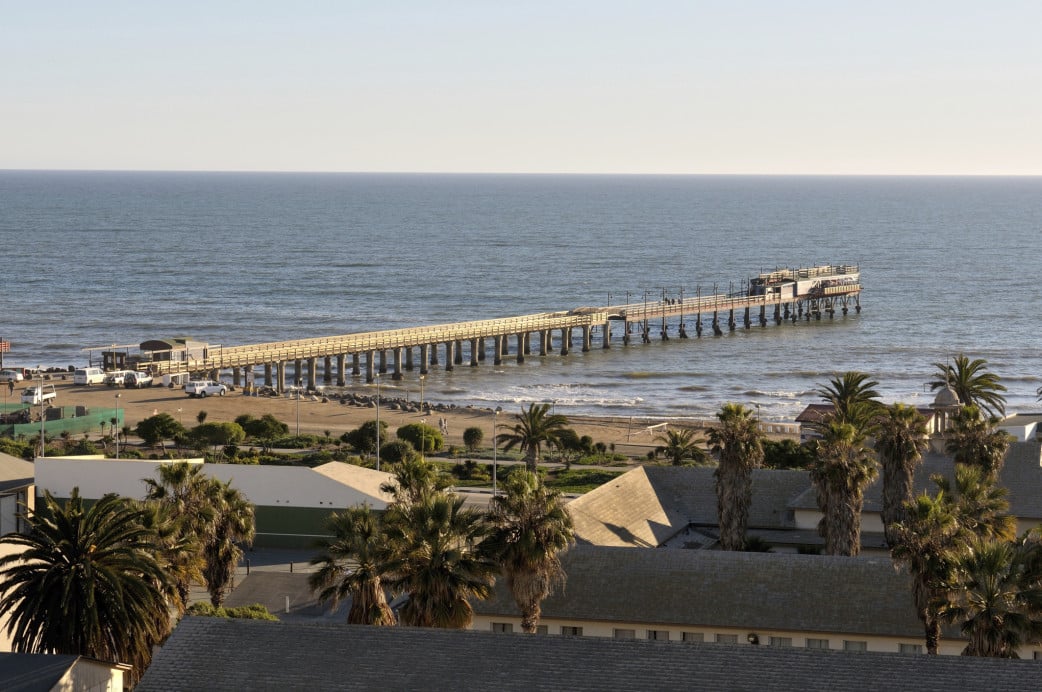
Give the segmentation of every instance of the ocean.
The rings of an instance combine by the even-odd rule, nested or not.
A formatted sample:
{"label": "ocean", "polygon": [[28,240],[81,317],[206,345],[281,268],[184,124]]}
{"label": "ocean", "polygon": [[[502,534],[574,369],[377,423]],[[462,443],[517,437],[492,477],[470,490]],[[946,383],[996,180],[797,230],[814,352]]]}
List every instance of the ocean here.
{"label": "ocean", "polygon": [[[705,419],[730,400],[757,407],[763,420],[792,420],[834,374],[853,368],[873,375],[885,400],[928,405],[935,365],[961,352],[985,360],[1007,387],[1010,411],[1040,411],[1035,394],[1041,382],[1039,293],[1042,178],[658,176],[51,172],[0,171],[0,238],[4,259],[0,337],[12,343],[7,365],[61,367],[87,363],[86,348],[183,335],[226,346],[570,309],[734,290],[761,271],[834,262],[860,262],[864,289],[861,314],[745,330],[694,339],[628,345],[542,358],[447,371],[435,367],[425,381],[425,399],[482,406],[552,401],[561,413]],[[415,371],[396,384],[384,381],[385,396],[417,394]]]}

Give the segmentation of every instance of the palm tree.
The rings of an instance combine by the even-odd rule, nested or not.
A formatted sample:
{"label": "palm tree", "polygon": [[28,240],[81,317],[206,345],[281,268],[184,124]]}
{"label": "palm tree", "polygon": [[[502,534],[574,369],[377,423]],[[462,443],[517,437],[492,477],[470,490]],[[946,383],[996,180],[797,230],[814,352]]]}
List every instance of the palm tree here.
{"label": "palm tree", "polygon": [[912,594],[917,615],[924,625],[927,654],[937,655],[941,632],[939,607],[950,591],[949,576],[952,571],[953,548],[959,532],[959,525],[943,490],[935,496],[922,494],[906,504],[900,520],[891,526],[891,552],[893,561],[907,568],[912,578]]}
{"label": "palm tree", "polygon": [[1042,631],[1038,608],[1041,592],[1037,583],[1024,584],[1025,553],[1011,542],[974,538],[955,562],[955,582],[957,587],[953,592],[953,597],[943,608],[942,615],[947,621],[959,623],[961,632],[969,639],[963,655],[1009,658],[1018,658],[1017,651],[1023,643],[1038,641]]}
{"label": "palm tree", "polygon": [[819,530],[825,535],[825,554],[855,556],[860,553],[860,531],[864,489],[878,474],[876,464],[868,450],[863,446],[864,436],[854,424],[829,419],[823,438],[819,441],[815,460],[810,469],[810,475],[818,493],[818,502],[823,514]]}
{"label": "palm tree", "polygon": [[395,593],[408,595],[408,602],[399,610],[402,625],[464,629],[470,625],[473,615],[470,598],[486,599],[491,596],[497,565],[479,546],[489,529],[483,513],[463,507],[464,498],[442,493],[435,493],[422,502],[409,505],[391,505],[385,514],[386,540],[393,553],[389,566],[389,584]]}
{"label": "palm tree", "polygon": [[[854,371],[847,371],[838,376],[834,376],[828,384],[816,390],[822,398],[833,406],[832,418],[841,423],[850,423],[863,432],[868,430],[882,405],[879,401],[879,394],[874,388],[880,384],[865,373]],[[821,425],[822,431],[828,424],[824,421]]]}
{"label": "palm tree", "polygon": [[522,614],[521,626],[524,633],[535,633],[540,619],[542,601],[551,594],[555,585],[564,583],[566,577],[559,556],[575,543],[572,520],[559,492],[545,486],[536,474],[525,471],[512,473],[504,484],[505,494],[493,497],[489,517],[494,528],[486,542],[486,547],[501,565],[506,576],[508,586]]}
{"label": "palm tree", "polygon": [[206,560],[201,549],[209,538],[214,528],[215,508],[209,497],[212,487],[212,479],[204,475],[202,464],[177,463],[157,466],[158,479],[144,478],[147,500],[159,505],[164,518],[161,522],[172,524],[165,529],[163,542],[164,550],[177,552],[168,554],[168,560],[179,563],[179,568],[173,571],[180,611],[187,608],[191,584],[202,581],[202,570]]}
{"label": "palm tree", "polygon": [[382,581],[386,568],[388,556],[380,517],[365,506],[348,509],[341,513],[331,515],[326,525],[335,537],[331,539],[321,539],[318,544],[321,551],[310,563],[321,567],[308,578],[312,590],[318,591],[321,602],[331,602],[333,610],[341,600],[348,597],[352,600],[347,617],[348,624],[362,624],[388,626],[396,624],[395,616],[388,604]]}
{"label": "palm tree", "polygon": [[707,458],[706,452],[700,445],[701,440],[695,438],[695,431],[686,428],[678,430],[667,430],[665,434],[656,438],[656,442],[660,442],[664,445],[657,450],[664,453],[671,461],[674,466],[682,466],[685,459],[691,459],[697,463],[703,463]]}
{"label": "palm tree", "polygon": [[542,444],[555,444],[559,433],[567,427],[568,421],[564,415],[550,413],[550,404],[532,404],[516,416],[517,422],[507,433],[503,433],[498,436],[496,442],[502,445],[505,452],[517,446],[521,451],[526,453],[526,463],[528,471],[535,472]]}
{"label": "palm tree", "polygon": [[8,534],[1,541],[20,550],[0,560],[0,583],[4,583],[4,594],[0,601],[0,611],[9,616],[8,631],[17,652],[77,654],[108,662],[131,664],[136,676],[148,666],[153,646],[168,634],[171,624],[164,593],[169,586],[161,565],[153,554],[153,533],[142,524],[142,511],[127,499],[110,493],[87,509],[76,488],[64,505],[45,492],[42,511],[27,509],[25,518],[34,531],[30,534]]}
{"label": "palm tree", "polygon": [[444,473],[437,467],[420,457],[410,457],[395,465],[393,469],[393,480],[381,485],[382,491],[393,495],[395,503],[404,504],[411,504],[420,503],[442,488],[446,486],[449,482]]}
{"label": "palm tree", "polygon": [[883,497],[882,518],[887,545],[893,545],[891,525],[901,520],[904,505],[913,499],[913,479],[915,468],[921,463],[923,454],[928,446],[928,433],[925,417],[913,407],[900,403],[885,408],[884,415],[879,418],[874,429],[875,437],[874,447],[883,468]]}
{"label": "palm tree", "polygon": [[1001,384],[997,375],[987,371],[987,361],[983,359],[972,359],[961,353],[954,358],[954,363],[935,363],[934,367],[939,371],[937,377],[930,382],[931,389],[935,390],[950,387],[954,390],[962,404],[977,406],[989,415],[1005,415],[1005,397],[1000,393],[1008,390]]}
{"label": "palm tree", "polygon": [[231,487],[230,482],[222,483],[214,479],[211,483],[208,496],[215,513],[212,530],[204,541],[203,552],[205,557],[204,580],[214,608],[221,606],[234,577],[234,572],[243,554],[240,544],[252,544],[255,533],[254,507],[239,491]]}
{"label": "palm tree", "polygon": [[941,491],[960,528],[963,541],[974,537],[995,540],[1013,541],[1016,534],[1016,519],[1008,514],[1009,506],[1006,489],[996,483],[995,479],[988,475],[979,467],[955,464],[954,483],[941,476],[932,477],[935,483]]}
{"label": "palm tree", "polygon": [[956,463],[980,467],[993,480],[997,478],[1012,440],[1009,434],[997,428],[999,419],[992,417],[985,417],[981,409],[974,405],[964,405],[952,415],[945,445],[946,451],[953,456]]}
{"label": "palm tree", "polygon": [[709,430],[707,435],[713,452],[718,458],[718,467],[714,473],[718,506],[720,543],[723,550],[743,550],[751,497],[752,469],[760,466],[764,457],[763,438],[752,410],[740,404],[728,403],[723,405],[717,415],[720,425]]}

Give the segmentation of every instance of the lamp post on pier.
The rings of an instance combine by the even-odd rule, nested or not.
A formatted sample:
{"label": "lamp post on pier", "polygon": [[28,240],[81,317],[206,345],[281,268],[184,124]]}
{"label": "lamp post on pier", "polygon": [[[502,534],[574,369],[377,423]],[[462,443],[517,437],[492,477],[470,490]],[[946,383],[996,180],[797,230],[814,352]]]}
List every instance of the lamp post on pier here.
{"label": "lamp post on pier", "polygon": [[377,387],[376,410],[376,429],[375,433],[376,437],[376,470],[380,471],[380,445],[381,439],[380,420],[379,416],[380,412],[380,374],[378,371],[374,376]]}
{"label": "lamp post on pier", "polygon": [[498,417],[502,410],[502,406],[497,406],[494,412],[493,439],[493,496],[497,496],[497,482],[498,460],[497,458],[498,446],[497,434],[498,430]]}

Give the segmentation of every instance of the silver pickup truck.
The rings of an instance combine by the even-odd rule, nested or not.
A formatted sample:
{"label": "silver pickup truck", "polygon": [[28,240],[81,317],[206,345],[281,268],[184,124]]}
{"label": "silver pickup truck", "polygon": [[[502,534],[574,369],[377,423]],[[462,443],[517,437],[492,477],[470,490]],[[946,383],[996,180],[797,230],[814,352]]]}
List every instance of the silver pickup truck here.
{"label": "silver pickup truck", "polygon": [[24,389],[21,395],[21,403],[33,405],[38,405],[51,402],[56,398],[56,393],[54,385],[39,385],[37,386],[31,386]]}

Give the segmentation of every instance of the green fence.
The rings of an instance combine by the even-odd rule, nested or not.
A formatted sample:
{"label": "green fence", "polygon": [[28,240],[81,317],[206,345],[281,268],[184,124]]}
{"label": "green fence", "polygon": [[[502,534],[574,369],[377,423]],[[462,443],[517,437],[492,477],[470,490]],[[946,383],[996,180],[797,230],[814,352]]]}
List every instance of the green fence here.
{"label": "green fence", "polygon": [[[47,416],[42,426],[46,437],[57,437],[66,432],[71,434],[94,433],[101,434],[103,430],[110,430],[112,418],[117,420],[117,429],[122,427],[125,421],[122,409],[110,408],[87,409],[81,406],[68,406],[46,408]],[[41,430],[41,423],[38,419],[33,422],[25,423],[0,423],[0,436],[7,436],[12,438],[38,436]],[[5,417],[27,409],[25,405],[0,404],[0,411]]]}

